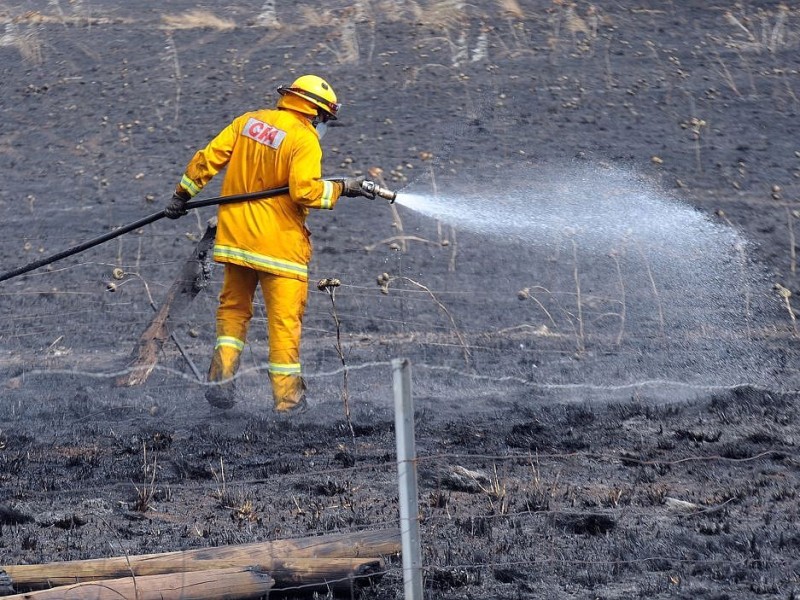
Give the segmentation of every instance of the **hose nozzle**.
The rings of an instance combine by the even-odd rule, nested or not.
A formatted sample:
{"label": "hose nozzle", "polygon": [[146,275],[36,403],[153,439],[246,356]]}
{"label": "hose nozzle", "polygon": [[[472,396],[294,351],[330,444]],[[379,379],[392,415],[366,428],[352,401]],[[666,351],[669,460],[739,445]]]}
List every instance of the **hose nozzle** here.
{"label": "hose nozzle", "polygon": [[361,184],[362,189],[369,194],[375,196],[379,196],[388,200],[389,200],[390,204],[396,200],[397,192],[381,186],[372,181],[366,180]]}

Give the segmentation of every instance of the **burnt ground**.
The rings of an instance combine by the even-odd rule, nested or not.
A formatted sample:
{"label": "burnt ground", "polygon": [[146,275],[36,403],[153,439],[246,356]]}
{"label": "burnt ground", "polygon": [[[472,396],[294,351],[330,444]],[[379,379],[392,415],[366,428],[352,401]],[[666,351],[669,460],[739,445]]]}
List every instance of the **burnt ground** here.
{"label": "burnt ground", "polygon": [[[210,412],[187,361],[170,341],[156,370],[140,388],[115,387],[131,351],[214,211],[206,208],[178,222],[161,221],[51,266],[0,284],[0,565],[91,558],[370,529],[398,524],[391,358],[408,357],[413,369],[426,597],[434,598],[800,598],[796,293],[794,221],[799,217],[800,12],[793,2],[597,3],[511,0],[486,5],[432,2],[283,3],[231,2],[211,20],[212,3],[171,2],[167,11],[145,2],[0,2],[0,206],[4,222],[0,250],[5,271],[161,210],[192,152],[236,114],[274,100],[273,88],[308,70],[329,77],[345,104],[344,117],[324,141],[326,175],[369,172],[393,187],[442,196],[450,204],[479,200],[533,230],[546,215],[567,215],[556,240],[491,235],[380,202],[344,201],[333,213],[313,214],[313,279],[339,277],[335,300],[311,287],[303,347],[312,411],[288,423],[278,422],[268,407],[263,307],[259,304],[245,357],[238,407],[223,415]],[[199,370],[205,371],[213,342],[215,297],[221,270],[214,269],[210,285],[174,323],[175,335]],[[634,172],[654,204],[628,189],[620,219],[631,232],[596,242],[609,225],[593,196],[607,198],[619,172]],[[357,598],[401,597],[402,567],[395,557],[381,582],[355,592]],[[549,203],[514,211],[502,200],[547,187]],[[346,392],[352,412],[352,436],[342,405]],[[638,226],[658,236],[636,238]],[[341,322],[338,347],[333,309]]]}

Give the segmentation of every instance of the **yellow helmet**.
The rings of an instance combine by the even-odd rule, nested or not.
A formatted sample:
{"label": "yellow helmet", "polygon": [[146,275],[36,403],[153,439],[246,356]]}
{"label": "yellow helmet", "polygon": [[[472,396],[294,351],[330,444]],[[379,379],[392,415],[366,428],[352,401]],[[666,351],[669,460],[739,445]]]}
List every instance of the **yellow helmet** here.
{"label": "yellow helmet", "polygon": [[314,75],[303,75],[295,80],[289,87],[282,86],[277,89],[278,93],[284,97],[288,94],[301,98],[309,102],[321,110],[327,118],[336,119],[340,105],[337,101],[336,95],[332,87],[322,78]]}

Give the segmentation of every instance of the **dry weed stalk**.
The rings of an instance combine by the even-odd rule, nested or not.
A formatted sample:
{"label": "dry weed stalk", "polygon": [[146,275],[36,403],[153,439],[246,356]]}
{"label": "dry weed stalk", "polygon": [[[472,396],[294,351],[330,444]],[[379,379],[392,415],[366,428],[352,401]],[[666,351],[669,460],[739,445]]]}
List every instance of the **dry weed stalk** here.
{"label": "dry weed stalk", "polygon": [[798,211],[793,211],[787,205],[786,210],[787,214],[789,242],[790,266],[790,270],[792,274],[795,274],[797,270],[797,264],[796,241],[794,230],[794,220],[799,215]]}
{"label": "dry weed stalk", "polygon": [[387,273],[382,273],[377,279],[377,283],[381,289],[382,294],[389,294],[389,287],[393,281],[399,280],[407,282],[427,292],[434,302],[446,315],[449,319],[454,332],[461,346],[465,362],[467,368],[471,368],[471,353],[467,343],[460,331],[451,313],[447,308],[428,287],[410,278],[403,276],[391,276]]}
{"label": "dry weed stalk", "polygon": [[[743,13],[737,17],[730,11],[725,12],[724,17],[727,23],[735,28],[745,36],[746,40],[740,42],[745,48],[759,52],[765,51],[773,53],[790,43],[786,26],[789,14],[789,8],[781,2],[774,12],[763,10],[759,11],[760,32],[756,31],[757,24],[755,20]],[[739,7],[743,12],[743,5]]]}
{"label": "dry weed stalk", "polygon": [[545,314],[553,327],[556,328],[557,326],[551,314],[543,304],[531,291],[542,291],[553,297],[553,294],[547,289],[541,286],[534,286],[532,287],[526,287],[521,289],[518,293],[518,298],[521,300],[526,300],[530,299],[534,301]]}
{"label": "dry weed stalk", "polygon": [[797,338],[798,334],[799,334],[796,315],[791,303],[792,292],[787,288],[778,283],[775,283],[774,287],[778,294],[783,300],[791,320],[794,334]]}
{"label": "dry weed stalk", "polygon": [[330,44],[322,42],[318,45],[329,52],[335,59],[338,64],[358,64],[360,61],[359,39],[356,24],[352,19],[346,19],[336,18],[335,28],[339,33],[338,44]]}
{"label": "dry weed stalk", "polygon": [[785,27],[789,8],[783,4],[778,4],[777,13],[774,25],[770,26],[767,20],[765,23],[764,33],[768,35],[768,39],[767,46],[771,53],[775,51],[786,42]]}
{"label": "dry weed stalk", "polygon": [[758,91],[756,85],[753,70],[749,62],[742,51],[737,45],[735,48],[736,53],[739,59],[742,64],[747,75],[750,89],[750,94],[754,97],[758,95]]}
{"label": "dry weed stalk", "polygon": [[[450,238],[445,238],[442,232],[442,223],[438,218],[436,221],[436,235],[441,246],[450,248],[450,261],[447,266],[447,270],[451,273],[455,273],[456,269],[456,255],[458,252],[458,244],[456,240],[456,228],[450,226]],[[430,163],[428,167],[431,177],[431,188],[434,198],[439,197],[439,189],[436,183],[436,174],[433,169],[433,163]],[[422,160],[427,160],[432,157],[426,153],[422,153]]]}
{"label": "dry weed stalk", "polygon": [[[147,455],[147,444],[143,441],[143,461],[142,468],[145,480],[141,488],[134,484],[137,495],[132,508],[136,512],[146,512],[152,508],[151,503],[155,495],[155,481],[157,469],[157,458],[155,455],[151,466],[148,464]],[[148,473],[151,471],[149,482],[147,481]]]}
{"label": "dry weed stalk", "polygon": [[165,48],[166,54],[165,59],[171,61],[174,70],[175,88],[175,103],[174,122],[177,123],[179,119],[180,104],[182,88],[181,82],[182,78],[180,63],[176,47],[171,32],[167,31],[166,36],[167,42]]}
{"label": "dry weed stalk", "polygon": [[749,340],[752,335],[752,316],[751,312],[752,296],[750,281],[747,270],[748,262],[746,252],[746,244],[743,242],[738,242],[735,246],[739,259],[739,266],[740,276],[744,286],[745,312],[745,317],[747,337]]}
{"label": "dry weed stalk", "polygon": [[[445,69],[458,69],[469,63],[477,63],[488,59],[490,48],[494,47],[494,37],[490,43],[489,35],[492,30],[482,23],[476,28],[476,33],[472,36],[472,27],[466,11],[468,6],[463,0],[442,0],[422,10],[414,3],[414,20],[420,24],[442,33],[430,37],[429,40],[440,40],[447,44],[450,51],[450,64],[446,66],[442,64],[426,64],[423,68],[439,67]],[[503,36],[497,36],[501,43]],[[465,90],[469,94],[469,87]]]}
{"label": "dry weed stalk", "polygon": [[[450,238],[448,239],[443,237],[441,221],[437,219],[437,235],[441,246],[451,248],[451,254],[448,266],[448,272],[456,272],[456,260],[457,250],[456,231],[454,227],[450,226]],[[433,162],[429,166],[433,198],[438,198],[438,191]]]}
{"label": "dry weed stalk", "polygon": [[444,33],[446,41],[447,41],[451,51],[451,67],[458,68],[465,62],[467,62],[469,55],[469,50],[466,29],[461,29],[457,39],[455,42],[451,39],[449,32],[445,28]]}
{"label": "dry weed stalk", "polygon": [[619,252],[615,250],[610,253],[610,256],[614,262],[620,290],[620,298],[621,308],[619,314],[620,326],[616,341],[617,346],[621,345],[622,339],[624,334],[626,322],[626,313],[627,309],[626,302],[626,291],[619,258]]}
{"label": "dry weed stalk", "polygon": [[788,69],[777,69],[776,72],[781,78],[784,84],[787,94],[792,100],[796,105],[800,103],[800,101],[795,93],[791,83],[788,76],[789,73],[795,74],[797,72],[793,70],[789,71]]}
{"label": "dry weed stalk", "polygon": [[[432,195],[434,198],[438,198],[438,185],[437,185],[434,167],[434,163],[432,162],[428,164],[431,183]],[[438,239],[440,244],[445,245],[447,240],[444,240],[442,233],[442,222],[437,217],[436,221],[437,229],[437,233]]]}
{"label": "dry weed stalk", "polygon": [[343,350],[341,339],[341,322],[338,316],[335,301],[335,291],[341,284],[340,280],[333,278],[328,278],[318,281],[317,286],[318,290],[326,292],[331,300],[332,308],[332,315],[334,320],[336,331],[336,349],[343,368],[343,382],[342,397],[345,415],[352,439],[356,437],[352,423],[350,407],[349,403],[348,368]]}
{"label": "dry weed stalk", "polygon": [[225,479],[224,462],[221,456],[219,462],[220,464],[220,469],[218,473],[212,466],[211,469],[212,474],[217,484],[216,490],[211,493],[211,496],[218,500],[222,506],[227,497],[226,478]]}
{"label": "dry weed stalk", "polygon": [[573,277],[576,289],[577,321],[578,327],[576,343],[578,352],[582,354],[585,350],[585,341],[584,324],[582,310],[582,300],[579,271],[578,267],[577,244],[573,237],[571,239],[573,254]]}
{"label": "dry weed stalk", "polygon": [[414,241],[440,247],[441,244],[431,240],[411,235],[398,235],[389,237],[364,247],[367,252],[371,252],[380,245],[388,244],[393,249],[402,250],[401,244],[404,244],[409,241]]}
{"label": "dry weed stalk", "polygon": [[[394,203],[389,204],[392,215],[392,226],[399,231],[399,235],[366,247],[367,251],[370,251],[379,245],[386,243],[392,244],[399,243],[398,249],[406,253],[407,249],[406,240],[414,240],[429,243],[434,243],[427,240],[413,236],[406,236],[404,232],[402,220],[398,210]],[[368,174],[371,179],[383,187],[387,187],[383,174],[383,169],[379,167],[373,167],[368,170]]]}
{"label": "dry weed stalk", "polygon": [[[723,60],[718,50],[715,47],[713,50],[714,58],[719,65],[721,70],[717,72],[726,82],[731,89],[738,97],[742,96],[727,65]],[[717,42],[712,36],[708,36],[712,41]]]}
{"label": "dry weed stalk", "polygon": [[749,41],[755,43],[756,39],[752,32],[746,27],[742,23],[732,12],[726,11],[724,15],[726,21],[731,25],[738,28],[747,37]]}
{"label": "dry weed stalk", "polygon": [[557,11],[549,18],[552,23],[552,32],[547,39],[547,44],[550,50],[550,62],[555,64],[557,56],[556,54],[561,42],[561,31],[563,7],[563,2],[553,2],[557,7]]}
{"label": "dry weed stalk", "polygon": [[[453,226],[450,229],[450,236],[449,245],[451,249],[451,253],[450,258],[448,265],[448,272],[456,272],[457,241],[456,236],[456,230]],[[442,245],[448,245],[448,240],[443,240]]]}
{"label": "dry weed stalk", "polygon": [[275,0],[265,0],[260,13],[256,16],[255,23],[256,26],[276,29],[281,27],[281,25],[277,18]]}
{"label": "dry weed stalk", "polygon": [[657,309],[660,335],[663,337],[665,334],[665,322],[663,306],[662,302],[655,280],[650,263],[644,251],[638,241],[635,241],[636,248],[643,261],[654,298],[655,298]]}
{"label": "dry weed stalk", "polygon": [[555,481],[548,491],[541,477],[541,471],[538,453],[530,458],[530,464],[532,472],[531,484],[527,492],[526,503],[527,509],[531,512],[540,512],[549,510],[551,499],[555,496],[558,485],[558,473]]}
{"label": "dry weed stalk", "polygon": [[605,43],[604,58],[606,90],[610,91],[618,85],[614,77],[611,62],[611,54],[610,50],[612,41],[610,39]]}
{"label": "dry weed stalk", "polygon": [[526,28],[526,24],[521,21],[515,22],[509,19],[509,31],[500,33],[493,40],[498,46],[503,48],[502,54],[511,58],[517,58],[523,55],[530,55],[535,54],[535,41],[532,33]]}
{"label": "dry weed stalk", "polygon": [[400,250],[406,253],[407,249],[406,241],[410,238],[404,235],[404,231],[401,217],[397,208],[394,203],[390,204],[390,209],[392,213],[393,222],[393,226],[395,226],[400,233],[399,239],[400,243]]}
{"label": "dry weed stalk", "polygon": [[693,117],[689,120],[681,125],[685,130],[687,127],[690,131],[690,136],[694,143],[695,159],[698,172],[703,172],[701,157],[701,144],[702,132],[707,126],[706,121],[697,117]]}
{"label": "dry weed stalk", "polygon": [[510,504],[507,493],[507,488],[505,482],[500,480],[497,470],[496,463],[493,467],[493,473],[489,482],[486,486],[482,485],[480,481],[476,479],[476,483],[487,496],[489,498],[490,504],[495,514],[502,515],[508,514],[510,508]]}

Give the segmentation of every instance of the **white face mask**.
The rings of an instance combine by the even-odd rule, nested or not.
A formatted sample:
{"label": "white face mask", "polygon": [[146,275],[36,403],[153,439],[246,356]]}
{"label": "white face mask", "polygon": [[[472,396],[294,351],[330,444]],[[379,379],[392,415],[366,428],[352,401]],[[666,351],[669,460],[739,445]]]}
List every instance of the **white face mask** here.
{"label": "white face mask", "polygon": [[311,124],[315,129],[318,135],[318,139],[322,139],[325,135],[328,127],[327,122],[329,120],[327,116],[322,114],[321,111],[316,116],[311,119]]}

